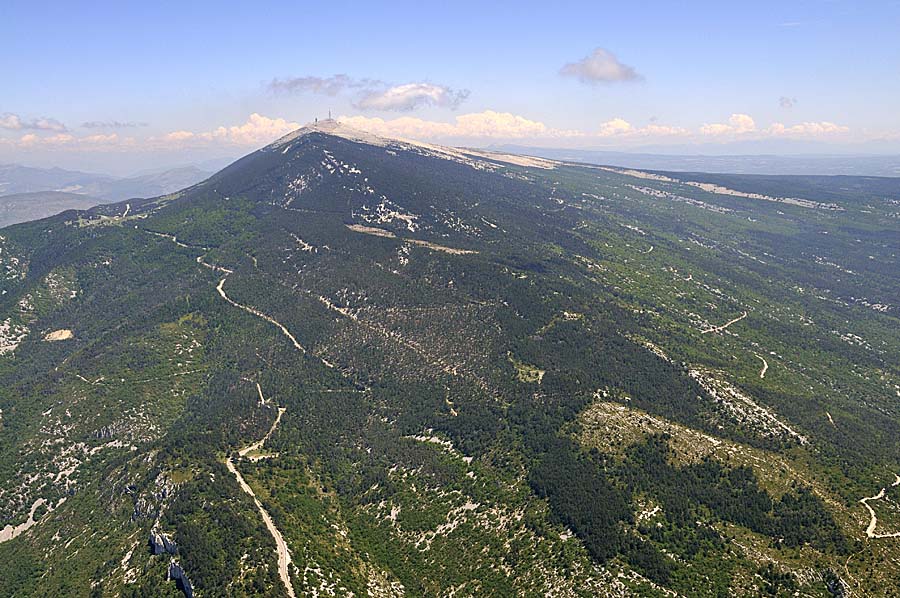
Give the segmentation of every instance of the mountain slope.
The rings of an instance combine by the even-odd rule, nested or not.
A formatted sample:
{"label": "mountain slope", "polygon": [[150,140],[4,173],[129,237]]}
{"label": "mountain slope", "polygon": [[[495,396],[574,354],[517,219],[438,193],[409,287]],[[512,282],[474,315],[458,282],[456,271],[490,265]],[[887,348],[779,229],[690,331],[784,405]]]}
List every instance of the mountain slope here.
{"label": "mountain slope", "polygon": [[600,168],[376,138],[327,121],[293,133],[181,193],[67,214],[2,230],[0,249],[4,270],[0,300],[0,524],[0,591],[9,595],[397,595],[756,595],[800,592],[810,596],[891,594],[898,583],[881,564],[898,557],[897,539],[872,537],[900,532],[891,483],[900,467],[898,440],[898,193],[882,198],[855,191],[822,201],[784,183],[780,193],[704,187],[661,174]]}

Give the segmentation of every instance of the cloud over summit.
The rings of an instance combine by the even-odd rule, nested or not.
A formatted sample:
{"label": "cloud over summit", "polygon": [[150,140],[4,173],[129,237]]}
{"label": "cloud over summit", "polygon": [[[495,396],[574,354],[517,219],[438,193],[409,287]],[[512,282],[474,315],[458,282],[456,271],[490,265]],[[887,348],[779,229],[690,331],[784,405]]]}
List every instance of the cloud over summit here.
{"label": "cloud over summit", "polygon": [[309,76],[282,79],[274,78],[266,87],[271,93],[282,94],[293,94],[310,93],[335,97],[346,92],[351,96],[353,105],[356,109],[405,112],[428,106],[456,109],[468,96],[469,90],[454,90],[447,86],[423,82],[413,82],[397,85],[391,85],[383,81],[372,79],[357,79],[344,74],[337,74],[329,77]]}
{"label": "cloud over summit", "polygon": [[454,109],[466,99],[470,93],[466,90],[454,91],[448,87],[426,83],[409,83],[378,91],[372,90],[365,93],[354,105],[361,109],[369,109],[395,111],[410,111],[422,106],[431,106],[446,107]]}

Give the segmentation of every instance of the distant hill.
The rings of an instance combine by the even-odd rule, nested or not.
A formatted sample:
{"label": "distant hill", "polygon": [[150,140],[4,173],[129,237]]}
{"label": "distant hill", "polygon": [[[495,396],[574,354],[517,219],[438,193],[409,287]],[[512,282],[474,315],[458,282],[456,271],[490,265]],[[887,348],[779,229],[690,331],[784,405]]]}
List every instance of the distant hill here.
{"label": "distant hill", "polygon": [[133,177],[115,177],[110,175],[72,171],[56,168],[45,169],[12,164],[0,165],[0,196],[16,194],[52,191],[91,196],[97,199],[92,205],[117,201],[138,197],[153,197],[173,192],[197,183],[208,177],[210,173],[193,166],[182,167]]}
{"label": "distant hill", "polygon": [[162,172],[108,181],[101,180],[91,184],[84,185],[78,192],[98,197],[110,201],[120,201],[126,199],[138,197],[153,197],[177,191],[195,184],[207,178],[211,173],[203,171],[193,166],[169,169]]}
{"label": "distant hill", "polygon": [[30,193],[19,193],[0,197],[0,227],[43,218],[73,209],[82,210],[101,204],[102,200],[92,196],[56,191],[42,191]]}
{"label": "distant hill", "polygon": [[79,191],[86,185],[94,185],[115,180],[115,177],[100,174],[66,170],[58,168],[39,168],[24,166],[16,164],[0,164],[0,195],[5,195],[46,191],[53,191],[74,192]]}

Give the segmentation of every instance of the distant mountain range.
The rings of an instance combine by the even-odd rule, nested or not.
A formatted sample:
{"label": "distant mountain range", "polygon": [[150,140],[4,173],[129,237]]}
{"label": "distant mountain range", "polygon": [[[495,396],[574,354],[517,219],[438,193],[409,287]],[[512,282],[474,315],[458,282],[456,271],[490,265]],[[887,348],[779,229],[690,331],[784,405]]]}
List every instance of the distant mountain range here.
{"label": "distant mountain range", "polygon": [[2,164],[0,168],[0,197],[14,194],[53,191],[92,196],[104,202],[119,201],[136,197],[151,197],[169,193],[194,184],[208,177],[211,173],[192,166],[181,167],[129,177],[117,177],[109,175],[66,170],[58,168],[38,168],[12,164]]}
{"label": "distant mountain range", "polygon": [[900,155],[779,155],[765,154],[743,155],[714,155],[616,152],[610,151],[531,147],[514,145],[504,145],[494,149],[513,153],[524,154],[567,161],[656,170],[741,174],[790,175],[843,175],[900,177]]}
{"label": "distant mountain range", "polygon": [[49,216],[71,209],[86,209],[93,206],[140,197],[144,198],[164,195],[190,186],[207,178],[211,174],[194,166],[189,166],[145,173],[130,177],[116,177],[108,175],[65,170],[58,168],[37,168],[13,164],[0,165],[0,227]]}

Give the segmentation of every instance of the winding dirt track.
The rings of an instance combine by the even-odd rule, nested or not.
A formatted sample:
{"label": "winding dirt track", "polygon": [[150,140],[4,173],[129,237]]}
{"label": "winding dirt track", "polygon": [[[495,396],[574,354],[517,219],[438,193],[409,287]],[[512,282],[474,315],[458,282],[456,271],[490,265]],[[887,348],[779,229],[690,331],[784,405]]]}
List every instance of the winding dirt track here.
{"label": "winding dirt track", "polygon": [[301,345],[286,327],[273,318],[251,307],[239,303],[228,297],[224,290],[224,285],[226,281],[227,277],[221,279],[216,289],[220,296],[230,304],[267,321],[278,327],[287,338],[291,341],[295,348],[303,353],[307,352],[305,348]]}
{"label": "winding dirt track", "polygon": [[763,365],[759,375],[760,379],[764,379],[769,366],[765,358],[757,354],[756,356],[762,361]]}
{"label": "winding dirt track", "polygon": [[[290,579],[290,571],[291,559],[290,552],[284,539],[271,517],[238,470],[229,456],[226,460],[226,467],[235,477],[242,490],[252,498],[269,532],[275,541],[278,558],[279,575],[290,598],[297,598]],[[227,276],[220,280],[216,290],[223,299],[232,305],[263,319],[278,327],[281,331],[292,343],[296,349],[305,354],[306,350],[296,339],[284,325],[267,315],[255,309],[237,302],[228,297],[224,290]],[[237,451],[242,457],[252,451],[260,449],[275,430],[280,422],[286,408],[279,407],[277,416],[271,427],[262,439]],[[261,402],[266,403],[259,383],[257,387]],[[197,261],[202,265],[217,269],[204,263],[201,256]],[[227,274],[232,272],[226,270]]]}
{"label": "winding dirt track", "polygon": [[[232,459],[229,455],[225,461],[226,468],[233,474],[241,489],[252,498],[269,532],[275,541],[278,558],[279,576],[290,598],[297,598],[290,577],[291,555],[286,542],[271,517],[235,465]],[[224,286],[228,275],[232,274],[234,270],[205,262],[203,254],[195,258],[198,264],[209,269],[225,274],[216,287],[218,294],[228,303],[244,311],[260,318],[276,326],[291,342],[295,349],[306,355],[307,351],[285,326],[267,314],[233,300],[225,293]],[[272,425],[263,438],[238,450],[238,454],[243,457],[252,451],[260,450],[277,428],[286,409],[278,406],[278,413]],[[180,247],[197,249],[179,241],[176,236],[147,230],[147,232],[156,236],[167,238]],[[256,383],[261,403],[266,404],[260,385]],[[334,367],[327,360],[319,358],[327,367]]]}
{"label": "winding dirt track", "polygon": [[[860,500],[860,501],[870,513],[870,521],[866,530],[866,536],[871,539],[900,538],[900,532],[884,534],[879,534],[875,532],[878,522],[876,514],[873,508],[869,505],[869,501],[875,501],[883,499],[886,493],[886,488],[881,488],[878,494],[871,497],[867,497]],[[891,485],[892,488],[900,485],[900,476],[895,474],[895,480]]]}
{"label": "winding dirt track", "polygon": [[742,315],[722,325],[717,327],[712,327],[705,330],[701,331],[701,334],[705,334],[709,333],[720,332],[724,330],[733,324],[747,317],[748,314],[745,310]]}
{"label": "winding dirt track", "polygon": [[[296,597],[290,578],[289,570],[291,563],[290,552],[283,537],[270,516],[254,493],[252,489],[246,482],[229,456],[225,463],[227,468],[235,477],[242,490],[252,498],[266,526],[276,543],[276,549],[278,556],[278,564],[279,574],[288,594],[292,598]],[[243,456],[250,452],[261,448],[278,426],[285,408],[279,407],[277,416],[269,430],[262,439],[239,450],[239,455]],[[257,382],[257,388],[261,398],[262,396],[261,388]]]}

